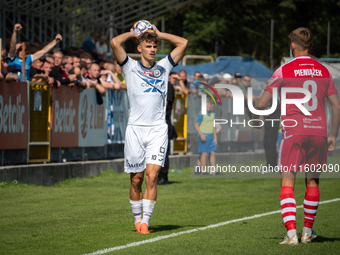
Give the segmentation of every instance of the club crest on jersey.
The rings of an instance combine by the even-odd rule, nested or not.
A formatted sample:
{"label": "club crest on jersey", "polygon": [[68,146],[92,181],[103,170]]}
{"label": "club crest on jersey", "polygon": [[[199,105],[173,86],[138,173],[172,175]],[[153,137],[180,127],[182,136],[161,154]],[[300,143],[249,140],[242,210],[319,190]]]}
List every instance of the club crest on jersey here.
{"label": "club crest on jersey", "polygon": [[156,69],[154,72],[154,76],[157,77],[159,77],[161,75],[161,71]]}

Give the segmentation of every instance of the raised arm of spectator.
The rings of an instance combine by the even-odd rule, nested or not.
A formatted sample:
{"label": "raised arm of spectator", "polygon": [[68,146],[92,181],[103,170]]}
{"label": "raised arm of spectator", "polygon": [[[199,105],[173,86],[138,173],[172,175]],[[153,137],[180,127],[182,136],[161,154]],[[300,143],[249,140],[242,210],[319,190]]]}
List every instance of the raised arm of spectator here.
{"label": "raised arm of spectator", "polygon": [[117,76],[112,72],[109,70],[105,70],[101,71],[102,73],[103,74],[108,74],[112,77],[113,81],[114,82],[108,82],[103,79],[101,81],[102,85],[106,88],[111,89],[116,89],[116,90],[120,89],[121,86],[120,85],[121,83]]}
{"label": "raised arm of spectator", "polygon": [[32,55],[33,59],[32,61],[34,62],[35,60],[39,59],[45,54],[49,52],[56,44],[62,40],[62,37],[59,33],[52,42],[47,45],[41,50],[37,52]]}
{"label": "raised arm of spectator", "polygon": [[171,56],[176,65],[180,61],[183,56],[185,50],[188,44],[188,40],[182,37],[181,37],[167,33],[160,32],[154,24],[155,32],[156,33],[160,40],[164,40],[169,42],[176,47],[174,48],[170,54]]}
{"label": "raised arm of spectator", "polygon": [[21,24],[17,23],[18,24],[15,24],[13,32],[10,43],[10,49],[8,55],[12,60],[15,56],[16,50],[17,36],[17,32],[22,29],[22,28]]}
{"label": "raised arm of spectator", "polygon": [[136,39],[138,38],[137,34],[131,29],[130,28],[130,32],[127,32],[119,35],[113,38],[110,42],[110,44],[113,50],[114,54],[115,57],[118,63],[120,64],[126,59],[127,55],[123,47],[122,46],[127,40],[135,38]]}

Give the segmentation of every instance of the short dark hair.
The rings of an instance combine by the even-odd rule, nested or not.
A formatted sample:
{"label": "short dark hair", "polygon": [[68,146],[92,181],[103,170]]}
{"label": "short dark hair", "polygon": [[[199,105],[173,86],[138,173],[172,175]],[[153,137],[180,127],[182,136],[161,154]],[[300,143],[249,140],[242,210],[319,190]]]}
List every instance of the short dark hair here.
{"label": "short dark hair", "polygon": [[93,57],[91,56],[92,55],[86,52],[83,52],[80,56],[80,58],[89,59],[93,60]]}
{"label": "short dark hair", "polygon": [[84,67],[87,71],[88,70],[87,63],[84,61],[80,61],[80,64],[79,67],[81,71]]}
{"label": "short dark hair", "polygon": [[291,32],[291,33],[289,36],[290,40],[294,43],[302,48],[302,50],[306,50],[310,48],[313,42],[313,35],[310,29],[309,29],[305,27],[300,27]]}
{"label": "short dark hair", "polygon": [[155,42],[153,43],[158,44],[159,40],[159,37],[154,33],[153,33],[146,32],[142,34],[138,39],[138,43],[140,44],[144,41],[149,42]]}

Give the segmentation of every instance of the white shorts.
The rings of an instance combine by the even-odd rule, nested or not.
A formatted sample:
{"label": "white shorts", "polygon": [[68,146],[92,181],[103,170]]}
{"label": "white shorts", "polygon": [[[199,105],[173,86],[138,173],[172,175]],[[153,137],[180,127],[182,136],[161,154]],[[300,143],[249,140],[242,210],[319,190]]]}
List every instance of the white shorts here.
{"label": "white shorts", "polygon": [[126,129],[124,154],[125,156],[124,171],[127,173],[134,173],[143,172],[146,168],[146,164],[153,164],[158,165],[163,167],[168,143],[168,127],[166,123],[156,126],[138,126],[128,125]]}

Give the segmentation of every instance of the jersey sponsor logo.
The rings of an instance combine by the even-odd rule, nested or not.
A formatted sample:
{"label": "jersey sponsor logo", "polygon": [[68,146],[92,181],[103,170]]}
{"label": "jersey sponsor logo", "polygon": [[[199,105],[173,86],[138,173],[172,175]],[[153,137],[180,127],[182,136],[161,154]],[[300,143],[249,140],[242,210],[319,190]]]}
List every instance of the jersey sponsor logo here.
{"label": "jersey sponsor logo", "polygon": [[126,161],[126,165],[129,167],[142,167],[144,164],[144,162],[132,164],[127,160]]}
{"label": "jersey sponsor logo", "polygon": [[145,79],[142,79],[147,83],[142,83],[141,86],[143,87],[147,86],[145,87],[151,86],[151,88],[149,88],[142,92],[147,93],[152,93],[157,92],[157,88],[159,87],[159,83],[162,83],[162,80]]}
{"label": "jersey sponsor logo", "polygon": [[294,70],[294,73],[295,77],[298,76],[310,76],[312,77],[317,76],[321,77],[322,75],[322,74],[321,70],[316,69],[312,68],[313,69],[300,69]]}
{"label": "jersey sponsor logo", "polygon": [[152,71],[148,70],[143,72],[145,73],[143,74],[148,75],[152,75],[155,73]]}
{"label": "jersey sponsor logo", "polygon": [[151,159],[152,157],[152,160],[156,160],[157,159],[157,155],[152,155]]}

